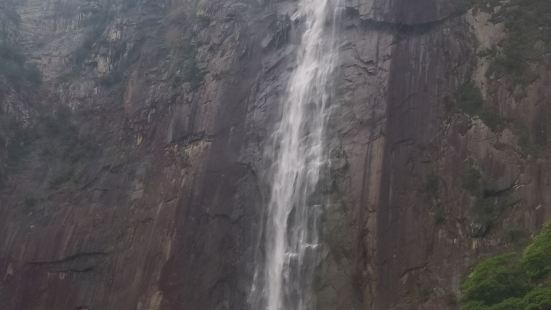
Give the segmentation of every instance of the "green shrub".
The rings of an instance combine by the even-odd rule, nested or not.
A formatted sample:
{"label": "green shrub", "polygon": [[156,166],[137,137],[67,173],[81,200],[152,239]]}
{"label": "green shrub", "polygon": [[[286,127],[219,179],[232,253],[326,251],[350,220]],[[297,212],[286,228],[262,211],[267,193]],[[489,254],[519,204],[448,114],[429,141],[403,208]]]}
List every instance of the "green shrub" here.
{"label": "green shrub", "polygon": [[537,78],[530,69],[530,63],[538,62],[547,54],[551,51],[551,2],[547,0],[516,0],[506,1],[484,0],[478,1],[478,7],[485,8],[483,7],[492,8],[486,11],[492,14],[492,19],[496,22],[500,22],[504,23],[508,35],[504,40],[499,43],[499,48],[494,54],[494,58],[486,74],[490,77],[498,77],[507,76],[516,83],[525,84],[531,81],[531,79]]}
{"label": "green shrub", "polygon": [[525,250],[522,257],[522,264],[528,275],[532,278],[540,278],[547,275],[551,272],[551,225],[547,225],[540,234],[537,235],[532,243]]}
{"label": "green shrub", "polygon": [[487,309],[482,302],[478,301],[468,301],[470,302],[466,302],[461,308],[463,310],[480,310]]}
{"label": "green shrub", "polygon": [[499,113],[496,108],[484,106],[478,113],[479,118],[481,119],[484,124],[494,131],[495,131],[499,130],[503,128],[505,122],[499,114]]}
{"label": "green shrub", "polygon": [[495,108],[487,106],[484,101],[480,90],[471,80],[460,87],[456,95],[456,100],[459,110],[473,117],[477,116],[485,124],[494,131],[501,129],[505,123]]}
{"label": "green shrub", "polygon": [[484,102],[480,89],[474,85],[473,81],[469,81],[461,86],[458,91],[457,97],[458,103],[460,110],[467,114],[472,115],[476,115],[482,107]]}
{"label": "green shrub", "polygon": [[480,263],[468,277],[462,287],[466,299],[481,302],[485,305],[492,305],[511,297],[521,297],[527,292],[528,286],[527,278],[523,274],[517,263],[517,258],[515,254],[507,254],[489,258]]}
{"label": "green shrub", "polygon": [[474,225],[472,233],[472,237],[483,237],[493,225],[494,223],[504,210],[506,205],[500,198],[496,197],[478,197],[474,207],[473,214],[473,221]]}
{"label": "green shrub", "polygon": [[461,309],[466,310],[547,310],[551,309],[551,284],[549,274],[551,267],[551,225],[547,225],[542,230],[525,249],[520,259],[518,253],[513,253],[491,257],[484,260],[477,265],[472,272],[464,281],[462,285],[463,298],[461,302]]}
{"label": "green shrub", "polygon": [[528,293],[524,298],[525,310],[547,310],[551,309],[551,287],[537,287]]}
{"label": "green shrub", "polygon": [[499,303],[486,308],[488,310],[524,310],[525,308],[525,303],[523,299],[519,298],[509,298]]}
{"label": "green shrub", "polygon": [[471,227],[471,233],[472,237],[482,237],[487,233],[494,223],[507,207],[511,205],[508,193],[497,195],[488,194],[487,188],[490,182],[484,179],[480,171],[476,167],[470,166],[465,169],[462,178],[462,187],[477,199],[476,200],[472,210],[472,217],[473,221]]}
{"label": "green shrub", "polygon": [[204,77],[204,72],[199,68],[197,60],[196,52],[196,47],[191,44],[183,50],[183,60],[179,69],[176,73],[175,82],[189,83],[194,91],[202,84]]}

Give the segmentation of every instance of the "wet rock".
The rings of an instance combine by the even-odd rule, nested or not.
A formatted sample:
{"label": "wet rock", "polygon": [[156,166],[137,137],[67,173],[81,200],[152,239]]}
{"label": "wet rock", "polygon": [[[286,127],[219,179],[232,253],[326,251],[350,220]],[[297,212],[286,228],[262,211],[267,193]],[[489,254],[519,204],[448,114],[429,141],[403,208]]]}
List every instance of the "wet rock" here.
{"label": "wet rock", "polygon": [[[0,76],[0,302],[7,309],[246,309],[259,233],[269,194],[268,174],[271,135],[280,117],[281,102],[291,70],[296,66],[296,48],[301,33],[300,20],[293,20],[297,1],[70,1],[28,1],[0,5],[0,36],[21,49],[28,63],[37,65],[43,76],[43,84],[16,83]],[[325,168],[315,201],[324,202],[323,227],[323,253],[316,279],[317,309],[455,309],[454,300],[466,271],[479,257],[509,248],[508,230],[534,231],[550,218],[549,163],[546,157],[549,77],[545,65],[536,68],[540,78],[522,87],[504,79],[493,80],[485,75],[491,59],[479,55],[482,49],[491,49],[505,37],[503,26],[493,24],[485,12],[469,11],[457,1],[439,0],[405,1],[349,0],[340,32],[340,59],[334,76],[326,148],[331,161]],[[508,121],[500,131],[487,125],[480,116],[463,113],[455,104],[460,85],[472,80],[480,88],[484,102]],[[491,216],[491,223],[476,220],[477,198],[507,199],[507,207]],[[463,175],[474,166],[484,175],[484,187],[474,193],[464,186]],[[56,118],[65,106],[68,118]]]}

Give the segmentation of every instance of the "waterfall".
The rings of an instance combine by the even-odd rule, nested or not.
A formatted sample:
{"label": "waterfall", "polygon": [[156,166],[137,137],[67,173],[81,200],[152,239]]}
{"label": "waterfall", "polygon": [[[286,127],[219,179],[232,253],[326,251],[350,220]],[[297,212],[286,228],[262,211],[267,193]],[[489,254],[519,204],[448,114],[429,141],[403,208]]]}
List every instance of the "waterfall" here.
{"label": "waterfall", "polygon": [[290,78],[282,106],[282,118],[273,136],[273,146],[274,154],[269,155],[273,162],[271,174],[271,192],[262,239],[263,256],[256,264],[255,277],[251,294],[253,310],[301,310],[312,309],[315,303],[311,293],[314,272],[318,264],[319,257],[318,222],[323,207],[312,198],[317,186],[321,169],[326,161],[324,150],[324,134],[328,112],[328,101],[330,97],[330,78],[337,60],[336,34],[337,20],[341,9],[340,0],[300,0],[297,14],[303,24],[303,33],[297,56],[297,65]]}

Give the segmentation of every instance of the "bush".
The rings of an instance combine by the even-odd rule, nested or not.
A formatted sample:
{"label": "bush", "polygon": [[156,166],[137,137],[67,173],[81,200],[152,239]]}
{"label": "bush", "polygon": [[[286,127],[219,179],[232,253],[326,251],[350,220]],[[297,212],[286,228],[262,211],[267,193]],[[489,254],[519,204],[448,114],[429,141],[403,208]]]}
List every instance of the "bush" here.
{"label": "bush", "polygon": [[497,197],[479,197],[476,202],[473,212],[474,220],[474,225],[472,233],[472,237],[483,237],[493,225],[498,218],[506,207],[506,202],[501,199]]}
{"label": "bush", "polygon": [[551,287],[538,287],[529,292],[524,298],[525,310],[546,310],[551,309]]}
{"label": "bush", "polygon": [[506,1],[484,0],[478,2],[481,7],[491,8],[488,12],[492,13],[494,22],[503,22],[507,31],[508,35],[503,41],[499,43],[499,49],[495,54],[494,59],[489,68],[487,74],[490,77],[496,77],[507,76],[516,83],[525,84],[535,77],[529,66],[532,63],[540,60],[551,51],[551,2],[547,0],[516,0]]}
{"label": "bush", "polygon": [[519,298],[510,298],[503,301],[498,304],[493,305],[487,308],[489,310],[524,310],[525,308],[525,303],[523,299]]}
{"label": "bush", "polygon": [[485,188],[489,186],[489,182],[484,179],[480,171],[475,167],[470,166],[466,168],[462,177],[462,187],[477,199],[472,210],[473,220],[471,228],[471,233],[472,237],[482,237],[487,233],[494,223],[506,208],[511,205],[510,196],[506,193],[498,195],[489,194],[490,191]]}
{"label": "bush", "polygon": [[547,225],[542,231],[526,249],[523,254],[522,261],[523,267],[531,278],[541,278],[547,275],[551,272],[551,225]]}
{"label": "bush", "polygon": [[496,131],[502,129],[504,125],[504,121],[497,110],[495,108],[489,107],[483,107],[478,113],[479,118],[481,119],[484,124],[494,131]]}
{"label": "bush", "polygon": [[456,95],[456,100],[459,110],[473,117],[477,117],[493,131],[500,130],[504,124],[503,120],[496,109],[486,105],[483,98],[480,90],[471,80],[460,87]]}
{"label": "bush", "polygon": [[478,301],[470,301],[466,303],[460,308],[463,310],[478,310],[485,309],[485,308],[484,304]]}
{"label": "bush", "polygon": [[457,98],[459,105],[460,110],[470,115],[476,115],[482,107],[484,102],[480,89],[474,85],[473,81],[469,81],[461,86],[458,91]]}
{"label": "bush", "polygon": [[469,276],[462,286],[465,297],[468,300],[478,301],[486,305],[492,305],[511,297],[521,297],[527,292],[528,286],[528,282],[517,263],[517,257],[513,254],[507,254],[489,258],[480,263]]}
{"label": "bush", "polygon": [[179,69],[176,74],[175,81],[177,82],[190,83],[192,89],[195,90],[200,86],[203,81],[204,77],[204,72],[199,68],[196,55],[197,52],[195,46],[190,45],[184,49],[183,54],[183,61]]}
{"label": "bush", "polygon": [[491,257],[484,260],[477,265],[472,272],[464,281],[462,285],[463,297],[461,301],[463,310],[551,310],[551,283],[549,277],[549,273],[551,269],[551,225],[547,225],[542,230],[525,249],[520,259],[518,254],[513,253]]}

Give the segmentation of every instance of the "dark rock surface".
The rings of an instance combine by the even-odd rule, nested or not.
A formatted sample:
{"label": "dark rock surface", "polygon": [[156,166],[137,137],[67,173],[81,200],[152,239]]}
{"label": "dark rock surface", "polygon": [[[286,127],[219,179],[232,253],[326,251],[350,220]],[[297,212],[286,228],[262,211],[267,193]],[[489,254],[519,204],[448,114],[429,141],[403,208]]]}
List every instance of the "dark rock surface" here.
{"label": "dark rock surface", "polygon": [[[5,310],[67,309],[144,310],[203,309],[246,309],[259,230],[268,193],[266,145],[276,122],[300,34],[300,22],[292,20],[297,1],[179,0],[57,1],[31,0],[0,3],[0,39],[22,53],[21,72],[30,72],[34,64],[41,72],[41,82],[35,81],[30,73],[17,79],[0,71],[0,303]],[[320,185],[320,198],[328,201],[323,220],[323,257],[315,283],[319,310],[458,309],[459,285],[469,267],[482,256],[515,247],[515,240],[527,238],[551,217],[547,147],[549,72],[545,66],[535,66],[539,77],[521,88],[505,78],[490,79],[483,73],[489,61],[479,55],[483,49],[494,47],[503,35],[503,28],[490,22],[484,12],[475,12],[459,1],[443,0],[390,1],[348,0],[340,31],[340,61],[334,80],[336,89],[327,134],[327,147],[331,160]],[[457,108],[457,91],[470,79],[481,89],[484,99],[505,121],[504,128],[493,129],[479,118]],[[468,171],[478,171],[480,186],[473,191],[465,180]]]}

